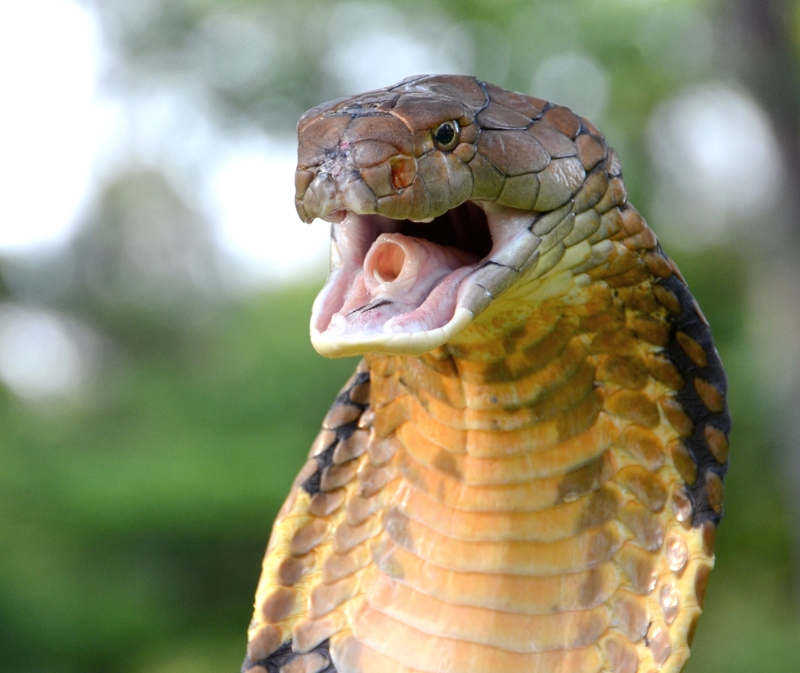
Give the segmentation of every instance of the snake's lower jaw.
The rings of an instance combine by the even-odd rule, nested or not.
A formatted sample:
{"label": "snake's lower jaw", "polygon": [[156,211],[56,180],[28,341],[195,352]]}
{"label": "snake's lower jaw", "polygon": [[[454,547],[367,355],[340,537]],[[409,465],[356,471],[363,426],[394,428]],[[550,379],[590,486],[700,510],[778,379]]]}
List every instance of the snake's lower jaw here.
{"label": "snake's lower jaw", "polygon": [[[344,357],[371,352],[418,355],[443,345],[461,331],[497,297],[535,264],[541,239],[530,230],[534,214],[487,203],[467,203],[428,223],[421,223],[350,212],[332,222],[331,272],[313,307],[311,323],[311,340],[316,350],[325,357]],[[473,231],[463,238],[458,230],[482,226],[487,233],[486,250],[457,248],[458,238],[474,240]]]}

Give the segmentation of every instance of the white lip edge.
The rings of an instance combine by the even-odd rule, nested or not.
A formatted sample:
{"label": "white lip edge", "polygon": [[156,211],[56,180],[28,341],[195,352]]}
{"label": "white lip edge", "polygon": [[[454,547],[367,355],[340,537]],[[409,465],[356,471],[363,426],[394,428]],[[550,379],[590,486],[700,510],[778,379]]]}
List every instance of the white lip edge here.
{"label": "white lip edge", "polygon": [[471,310],[458,304],[451,320],[442,327],[421,332],[385,334],[365,338],[342,336],[326,337],[312,326],[311,331],[311,342],[317,352],[326,357],[337,358],[362,355],[367,352],[378,351],[385,354],[400,355],[420,355],[444,344],[473,321],[474,315]]}

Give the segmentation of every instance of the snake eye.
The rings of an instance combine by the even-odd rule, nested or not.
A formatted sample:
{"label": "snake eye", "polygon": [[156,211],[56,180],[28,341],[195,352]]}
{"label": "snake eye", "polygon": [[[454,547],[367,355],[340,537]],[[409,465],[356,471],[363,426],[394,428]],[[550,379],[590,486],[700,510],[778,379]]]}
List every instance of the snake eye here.
{"label": "snake eye", "polygon": [[455,148],[459,141],[459,126],[457,121],[453,120],[441,124],[434,130],[433,137],[434,144],[438,149],[447,151]]}

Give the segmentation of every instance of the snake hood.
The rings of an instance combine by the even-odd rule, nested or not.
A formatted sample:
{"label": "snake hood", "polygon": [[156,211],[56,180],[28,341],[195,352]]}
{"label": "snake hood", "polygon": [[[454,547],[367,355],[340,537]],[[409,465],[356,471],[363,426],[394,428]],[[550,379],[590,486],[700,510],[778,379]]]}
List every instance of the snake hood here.
{"label": "snake hood", "polygon": [[603,162],[613,175],[619,173],[616,156],[593,126],[565,108],[532,97],[510,92],[468,76],[427,76],[408,79],[397,85],[328,103],[306,112],[298,124],[299,141],[296,204],[301,219],[323,218],[332,222],[331,274],[314,307],[311,327],[312,341],[319,352],[331,356],[355,355],[371,350],[392,353],[419,354],[440,346],[462,330],[510,285],[534,273],[541,255],[562,244],[575,226],[576,206],[586,205],[594,194],[602,197],[603,180],[586,182],[587,174]]}

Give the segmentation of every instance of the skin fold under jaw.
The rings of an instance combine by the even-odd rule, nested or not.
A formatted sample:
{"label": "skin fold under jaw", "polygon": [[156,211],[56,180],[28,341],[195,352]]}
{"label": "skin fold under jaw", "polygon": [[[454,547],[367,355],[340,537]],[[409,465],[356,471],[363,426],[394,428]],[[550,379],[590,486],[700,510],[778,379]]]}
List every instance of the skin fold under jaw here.
{"label": "skin fold under jaw", "polygon": [[380,90],[324,104],[305,113],[298,125],[297,211],[303,220],[326,219],[331,223],[331,274],[313,306],[310,338],[324,356],[365,356],[335,401],[274,526],[262,569],[243,670],[252,673],[502,673],[513,670],[547,673],[678,673],[686,663],[712,566],[715,530],[721,518],[730,426],[724,373],[706,321],[679,272],[627,198],[618,158],[592,123],[560,106],[464,76],[420,76]]}

